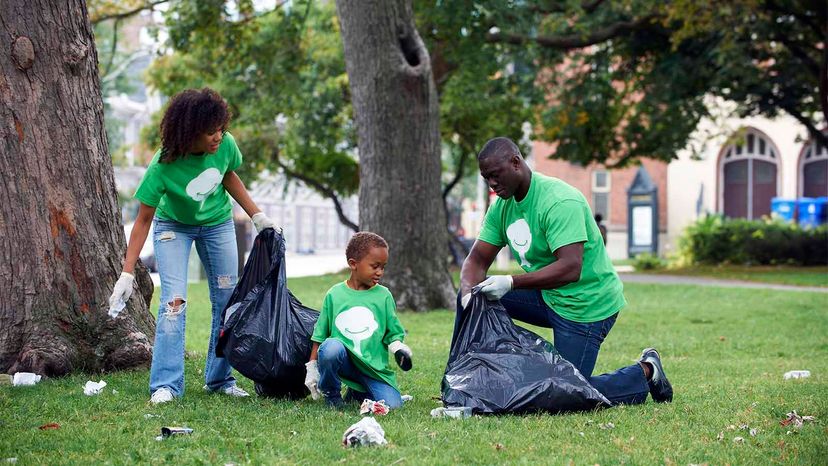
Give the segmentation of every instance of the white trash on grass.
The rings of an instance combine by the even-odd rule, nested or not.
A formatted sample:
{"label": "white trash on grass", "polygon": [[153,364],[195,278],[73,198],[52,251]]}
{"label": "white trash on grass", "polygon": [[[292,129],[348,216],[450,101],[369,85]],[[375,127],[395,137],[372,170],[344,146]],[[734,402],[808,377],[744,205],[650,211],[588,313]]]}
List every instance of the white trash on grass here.
{"label": "white trash on grass", "polygon": [[786,380],[795,379],[806,378],[810,377],[811,374],[809,370],[796,370],[790,371],[785,373],[783,377],[785,381]]}
{"label": "white trash on grass", "polygon": [[26,372],[16,372],[13,377],[13,386],[33,386],[41,380],[42,376],[34,373]]}
{"label": "white trash on grass", "polygon": [[103,388],[108,384],[102,380],[98,382],[91,381],[87,381],[83,389],[85,395],[89,396],[93,396],[102,393]]}
{"label": "white trash on grass", "polygon": [[344,433],[342,441],[343,445],[351,447],[359,446],[382,445],[386,445],[385,432],[375,418],[371,417],[364,417],[358,422],[349,427]]}

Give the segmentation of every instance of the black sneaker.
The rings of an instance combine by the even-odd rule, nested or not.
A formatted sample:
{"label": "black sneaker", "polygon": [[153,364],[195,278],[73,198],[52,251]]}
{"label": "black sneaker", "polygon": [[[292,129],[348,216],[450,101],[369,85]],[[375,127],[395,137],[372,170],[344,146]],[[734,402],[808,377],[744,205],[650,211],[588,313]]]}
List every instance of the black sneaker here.
{"label": "black sneaker", "polygon": [[394,355],[397,363],[400,368],[404,371],[409,371],[412,367],[412,359],[405,354],[402,350],[397,350]]}
{"label": "black sneaker", "polygon": [[326,396],[325,401],[327,407],[334,410],[342,410],[346,408],[345,403],[341,397],[333,398],[327,398]]}
{"label": "black sneaker", "polygon": [[642,352],[639,362],[649,363],[652,368],[651,378],[648,382],[650,393],[654,401],[659,402],[671,402],[673,397],[673,389],[664,372],[661,362],[660,356],[656,349],[652,348],[645,348]]}

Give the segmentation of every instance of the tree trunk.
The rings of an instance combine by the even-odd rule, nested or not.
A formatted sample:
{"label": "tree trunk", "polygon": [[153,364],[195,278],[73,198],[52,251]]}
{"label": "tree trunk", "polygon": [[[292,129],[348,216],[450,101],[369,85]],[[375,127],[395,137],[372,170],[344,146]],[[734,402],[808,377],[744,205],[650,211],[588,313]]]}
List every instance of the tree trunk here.
{"label": "tree trunk", "polygon": [[454,289],[447,267],[447,235],[441,195],[439,118],[437,96],[428,53],[415,27],[410,0],[337,0],[337,7],[358,133],[360,168],[359,208],[361,229],[381,234],[390,244],[390,256],[385,282],[395,296],[399,307],[416,310],[454,307]]}
{"label": "tree trunk", "polygon": [[29,371],[56,377],[76,370],[97,371],[143,366],[150,362],[155,325],[147,306],[153,287],[145,268],[136,269],[136,289],[127,307],[117,319],[109,319],[107,300],[121,269],[125,246],[124,235],[116,197],[113,173],[104,132],[103,110],[94,40],[84,1],[3,0],[0,12],[0,31],[3,37],[0,55],[0,239],[0,372]]}

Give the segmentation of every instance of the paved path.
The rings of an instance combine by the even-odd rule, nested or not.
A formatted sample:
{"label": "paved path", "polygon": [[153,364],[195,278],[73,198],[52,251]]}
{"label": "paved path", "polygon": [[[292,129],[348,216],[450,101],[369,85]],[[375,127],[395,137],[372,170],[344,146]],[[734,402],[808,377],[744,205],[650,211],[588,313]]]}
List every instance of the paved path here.
{"label": "paved path", "polygon": [[710,286],[738,288],[768,289],[786,291],[798,291],[828,293],[828,288],[818,287],[800,286],[766,283],[737,280],[708,278],[704,277],[670,275],[631,273],[619,273],[619,277],[626,283],[639,283],[673,285],[687,285]]}

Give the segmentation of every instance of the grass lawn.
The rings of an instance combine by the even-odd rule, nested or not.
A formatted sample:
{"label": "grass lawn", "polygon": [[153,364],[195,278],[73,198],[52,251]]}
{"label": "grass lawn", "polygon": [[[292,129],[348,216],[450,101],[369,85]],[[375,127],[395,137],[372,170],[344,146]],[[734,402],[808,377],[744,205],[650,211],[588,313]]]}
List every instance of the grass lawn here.
{"label": "grass lawn", "polygon": [[655,272],[642,270],[641,273],[661,273],[675,275],[701,276],[714,278],[744,280],[749,281],[813,287],[828,287],[828,267],[823,266],[807,267],[777,266],[746,266],[725,265],[721,266],[697,266],[689,268],[660,270]]}
{"label": "grass lawn", "polygon": [[[629,304],[603,346],[596,373],[633,363],[642,348],[651,344],[660,349],[676,393],[673,404],[646,404],[578,414],[482,417],[463,420],[431,419],[448,351],[453,315],[446,310],[422,314],[402,313],[400,317],[409,332],[407,341],[414,351],[414,370],[398,374],[401,390],[414,396],[403,408],[379,419],[390,445],[380,448],[346,449],[339,444],[344,430],[359,419],[356,406],[346,412],[334,412],[311,400],[291,402],[257,398],[235,399],[202,393],[202,371],[207,342],[209,315],[206,286],[198,283],[190,288],[187,350],[195,352],[186,361],[186,395],[182,400],[159,406],[148,405],[148,370],[107,374],[84,374],[42,382],[34,387],[0,387],[0,460],[14,456],[19,464],[177,463],[294,464],[366,463],[379,464],[572,464],[771,464],[824,464],[828,454],[828,295],[815,293],[630,284],[625,288]],[[290,288],[307,304],[318,307],[327,288],[342,276],[291,279]],[[797,431],[779,424],[791,410],[818,418]],[[161,426],[187,426],[196,430],[192,436],[155,441]],[[109,384],[101,396],[85,397],[81,387],[87,381],[102,378]],[[783,381],[783,372],[807,368],[813,375],[808,379]],[[41,424],[60,423],[58,430],[39,430]],[[759,431],[755,437],[738,427],[744,424]],[[252,382],[242,379],[239,385],[252,392]],[[612,422],[615,429],[601,429],[598,425]],[[539,330],[544,337],[551,338],[549,330]]]}

